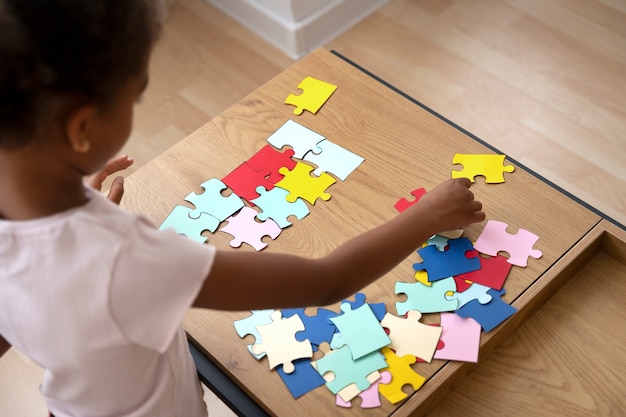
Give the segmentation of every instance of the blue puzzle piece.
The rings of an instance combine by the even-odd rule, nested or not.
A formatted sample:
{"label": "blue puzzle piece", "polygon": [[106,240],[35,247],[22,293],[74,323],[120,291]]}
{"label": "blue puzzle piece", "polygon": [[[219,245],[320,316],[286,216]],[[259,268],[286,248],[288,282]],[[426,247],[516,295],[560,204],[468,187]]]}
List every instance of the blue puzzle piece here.
{"label": "blue puzzle piece", "polygon": [[217,218],[205,213],[201,213],[199,217],[194,219],[190,215],[192,209],[184,206],[176,206],[170,213],[160,226],[161,230],[172,228],[178,233],[187,236],[187,237],[200,243],[206,242],[207,237],[201,235],[202,232],[207,230],[211,232],[215,232],[219,226],[220,222]]}
{"label": "blue puzzle piece", "polygon": [[330,319],[340,331],[333,336],[331,346],[335,348],[345,345],[349,346],[353,359],[358,359],[391,343],[391,341],[384,330],[367,303],[353,310],[349,303],[341,303],[341,309],[344,314],[338,316]]}
{"label": "blue puzzle piece", "polygon": [[293,361],[295,369],[292,373],[288,374],[283,371],[283,367],[279,366],[276,368],[279,375],[295,399],[303,395],[326,383],[324,379],[311,364],[310,359],[306,358]]}
{"label": "blue puzzle piece", "polygon": [[312,316],[307,315],[304,308],[298,308],[294,309],[282,309],[283,318],[287,318],[297,314],[301,319],[305,326],[305,330],[295,334],[296,339],[299,341],[303,341],[308,339],[311,343],[314,351],[317,351],[317,346],[324,342],[330,343],[333,335],[336,330],[336,327],[330,319],[337,316],[336,312],[322,308],[318,308],[316,315]]}
{"label": "blue puzzle piece", "polygon": [[[257,329],[257,326],[271,324],[272,320],[271,316],[274,311],[273,309],[265,309],[263,310],[252,310],[252,315],[240,320],[235,321],[234,324],[237,334],[242,338],[249,334],[255,337],[255,343],[261,343],[262,339]],[[248,349],[253,356],[258,360],[265,356],[265,352],[261,352],[260,354],[255,354],[252,350],[253,344],[248,345]]]}
{"label": "blue puzzle piece", "polygon": [[260,185],[255,191],[261,196],[250,202],[257,206],[263,211],[256,216],[259,220],[264,221],[270,218],[276,222],[281,229],[287,227],[292,224],[287,218],[292,215],[301,220],[310,213],[309,209],[304,201],[298,197],[294,203],[287,201],[286,197],[291,193],[279,187],[275,187],[268,191]]}
{"label": "blue puzzle piece", "polygon": [[190,212],[190,217],[197,218],[203,213],[208,214],[216,218],[221,222],[236,212],[244,206],[242,199],[234,193],[226,197],[221,194],[222,191],[228,188],[222,181],[216,178],[212,178],[201,184],[204,191],[201,195],[193,192],[186,196],[185,200],[194,205],[195,209]]}
{"label": "blue puzzle piece", "polygon": [[505,294],[505,289],[499,291],[491,288],[487,293],[492,296],[492,300],[486,304],[482,304],[477,300],[472,300],[456,311],[457,315],[466,318],[470,317],[477,321],[486,332],[493,330],[497,326],[515,313],[518,310],[501,299],[501,296]]}
{"label": "blue puzzle piece", "polygon": [[303,159],[313,163],[318,167],[312,172],[318,176],[325,172],[330,172],[343,181],[364,161],[364,158],[326,139],[317,144],[317,147],[321,149],[321,153],[308,152]]}
{"label": "blue puzzle piece", "polygon": [[[428,280],[432,282],[437,280],[454,276],[477,270],[481,267],[477,252],[473,250],[472,242],[466,238],[460,238],[458,239],[448,239],[448,249],[444,251],[440,251],[434,246],[427,246],[417,250],[423,261],[422,263],[415,263],[412,267],[417,271],[426,270],[428,274]],[[473,258],[467,257],[467,252],[472,252]]]}
{"label": "blue puzzle piece", "polygon": [[379,351],[375,351],[356,360],[353,360],[351,351],[347,345],[339,349],[331,351],[325,354],[325,356],[316,361],[316,366],[319,373],[323,375],[329,372],[333,372],[335,378],[325,384],[333,394],[337,394],[340,390],[350,384],[355,383],[358,389],[362,391],[366,389],[371,385],[366,377],[373,372],[387,367],[384,357]]}
{"label": "blue puzzle piece", "polygon": [[[368,303],[369,306],[379,322],[383,320],[386,313],[387,313],[386,306],[384,303]],[[342,303],[348,303],[351,307],[353,311],[365,304],[366,300],[366,295],[363,293],[357,293],[354,295],[355,301],[347,300],[347,299],[342,301]],[[343,312],[338,314],[340,315],[344,313]]]}
{"label": "blue puzzle piece", "polygon": [[456,291],[456,284],[452,276],[445,279],[436,281],[429,286],[423,284],[419,282],[411,283],[397,282],[395,288],[395,294],[405,293],[407,301],[396,303],[397,315],[404,315],[410,310],[416,310],[422,313],[431,313],[453,311],[457,309],[458,303],[457,299],[450,300],[446,299],[445,294]]}
{"label": "blue puzzle piece", "polygon": [[469,302],[473,300],[477,300],[481,304],[486,304],[492,301],[492,295],[488,293],[490,287],[475,283],[472,283],[465,291],[461,292],[456,292],[451,295],[446,294],[445,297],[449,300],[455,299],[458,300],[458,308],[460,308]]}

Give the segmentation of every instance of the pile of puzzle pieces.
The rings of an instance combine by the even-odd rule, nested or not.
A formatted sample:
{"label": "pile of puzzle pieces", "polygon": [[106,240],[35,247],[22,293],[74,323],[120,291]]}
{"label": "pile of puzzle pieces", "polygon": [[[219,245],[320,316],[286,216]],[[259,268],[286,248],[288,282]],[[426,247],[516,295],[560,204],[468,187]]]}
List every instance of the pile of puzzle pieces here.
{"label": "pile of puzzle pieces", "polygon": [[[293,396],[297,398],[323,385],[335,395],[337,407],[351,407],[353,398],[360,397],[360,408],[381,407],[381,396],[394,404],[408,397],[401,387],[409,385],[416,391],[425,383],[425,378],[415,371],[411,365],[421,362],[430,362],[434,359],[474,362],[478,361],[481,331],[489,332],[517,311],[502,299],[505,281],[513,266],[525,267],[529,257],[539,258],[543,253],[533,248],[539,237],[521,228],[516,234],[507,233],[507,223],[489,220],[474,244],[459,231],[434,236],[417,251],[423,261],[414,264],[415,282],[397,282],[394,291],[406,296],[406,300],[396,303],[397,316],[388,312],[384,303],[367,303],[364,294],[356,294],[354,301],[344,300],[338,312],[319,307],[315,315],[306,315],[304,309],[253,311],[251,316],[235,322],[235,328],[240,338],[252,334],[256,341],[247,348],[258,361],[267,355],[270,369],[275,369]],[[464,163],[464,171],[452,171],[453,178],[465,177],[473,181],[476,175],[484,175],[487,183],[504,183],[503,172],[513,172],[513,166],[503,166],[505,155],[455,155],[453,163]],[[417,202],[427,192],[423,189],[416,189],[411,194],[415,197],[412,201],[402,198],[394,205],[400,213]],[[439,313],[439,325],[427,325],[420,322],[422,314]],[[313,353],[318,350],[325,355],[313,361]],[[508,259],[498,252],[508,252]]]}

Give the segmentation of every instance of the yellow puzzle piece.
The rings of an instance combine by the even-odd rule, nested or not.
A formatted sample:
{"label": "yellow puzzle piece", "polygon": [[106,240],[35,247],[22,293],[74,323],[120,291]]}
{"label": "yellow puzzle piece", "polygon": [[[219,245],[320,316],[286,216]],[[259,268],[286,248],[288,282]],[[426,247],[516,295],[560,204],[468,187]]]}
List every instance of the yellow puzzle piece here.
{"label": "yellow puzzle piece", "polygon": [[293,112],[294,114],[298,115],[302,114],[303,110],[307,110],[314,114],[315,114],[334,92],[338,86],[307,76],[297,87],[303,91],[300,95],[289,94],[284,103],[296,106]]}
{"label": "yellow puzzle piece", "polygon": [[416,361],[416,357],[411,355],[406,355],[401,357],[396,355],[389,347],[383,347],[382,352],[389,367],[379,371],[387,370],[392,374],[392,381],[388,384],[380,384],[378,387],[380,393],[389,401],[393,404],[400,402],[408,396],[401,388],[405,385],[411,385],[416,392],[424,383],[426,379],[412,369],[410,365]]}
{"label": "yellow puzzle piece", "polygon": [[485,154],[455,154],[453,160],[453,164],[459,164],[463,165],[463,170],[452,170],[452,178],[467,178],[474,182],[474,176],[484,176],[487,183],[501,183],[505,182],[503,172],[511,173],[515,169],[513,165],[504,165],[505,155]]}

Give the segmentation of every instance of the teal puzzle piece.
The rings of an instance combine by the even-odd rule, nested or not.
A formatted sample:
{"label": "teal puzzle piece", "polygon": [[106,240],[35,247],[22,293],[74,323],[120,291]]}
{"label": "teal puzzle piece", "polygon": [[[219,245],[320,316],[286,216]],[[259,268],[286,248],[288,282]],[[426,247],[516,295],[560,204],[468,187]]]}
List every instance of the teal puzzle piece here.
{"label": "teal puzzle piece", "polygon": [[391,343],[389,338],[368,304],[364,304],[352,311],[350,303],[345,302],[341,304],[341,309],[344,314],[329,319],[335,324],[340,333],[335,333],[331,342],[331,347],[336,348],[347,345],[351,352],[353,359],[358,359]]}
{"label": "teal puzzle piece", "polygon": [[353,383],[357,384],[357,388],[361,391],[367,389],[370,385],[367,376],[373,372],[387,367],[384,357],[379,351],[375,351],[356,360],[352,359],[352,354],[347,345],[342,348],[328,352],[326,355],[315,362],[316,367],[318,371],[322,376],[331,371],[334,375],[334,379],[326,383],[327,387],[333,394],[337,394],[341,389]]}
{"label": "teal puzzle piece", "polygon": [[203,231],[207,230],[211,232],[215,232],[219,226],[220,222],[217,218],[205,213],[202,213],[196,218],[189,217],[191,216],[192,209],[184,206],[176,206],[170,213],[160,226],[161,231],[162,230],[172,227],[176,232],[200,243],[206,242],[207,237],[200,235]]}
{"label": "teal puzzle piece", "polygon": [[422,313],[431,313],[453,311],[457,309],[458,303],[457,299],[448,300],[445,296],[447,292],[456,292],[456,284],[453,277],[444,279],[433,282],[429,287],[419,282],[411,283],[397,282],[395,288],[395,294],[405,293],[407,297],[406,301],[396,303],[397,315],[403,315],[410,310],[416,310]]}

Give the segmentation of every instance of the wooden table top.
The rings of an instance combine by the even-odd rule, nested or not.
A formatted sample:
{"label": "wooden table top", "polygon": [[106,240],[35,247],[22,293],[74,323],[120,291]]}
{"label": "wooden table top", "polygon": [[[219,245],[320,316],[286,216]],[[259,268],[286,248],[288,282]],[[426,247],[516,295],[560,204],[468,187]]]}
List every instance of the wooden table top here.
{"label": "wooden table top", "polygon": [[[184,197],[191,191],[203,192],[199,184],[212,177],[222,178],[264,146],[269,135],[290,118],[366,159],[344,182],[339,181],[328,189],[333,198],[326,202],[318,200],[307,217],[288,228],[274,241],[268,240],[267,251],[284,251],[312,257],[324,255],[340,243],[397,215],[393,205],[400,197],[410,197],[410,190],[422,187],[428,190],[451,176],[453,154],[458,153],[492,153],[488,148],[454,127],[327,51],[320,48],[292,66],[130,176],[125,183],[126,191],[123,207],[130,211],[145,214],[159,225],[175,205],[184,205]],[[541,236],[535,247],[544,253],[540,259],[530,259],[527,268],[514,267],[507,279],[505,301],[512,302],[600,221],[600,217],[516,165],[516,172],[507,175],[505,184],[487,184],[479,177],[472,190],[483,203],[488,219],[507,222],[513,229],[523,228]],[[251,336],[241,340],[234,330],[233,321],[248,316],[249,312],[228,312],[191,310],[184,321],[185,328],[210,358],[270,413],[281,416],[308,415],[314,410],[316,415],[366,415],[360,408],[343,409],[335,406],[334,396],[323,387],[294,400],[276,373],[269,370],[266,359],[258,362],[248,352],[246,345],[253,342]],[[283,103],[288,94],[298,93],[297,86],[308,75],[339,86],[315,116],[305,111],[300,117],[293,114],[294,107]],[[419,259],[414,254],[382,278],[364,289],[369,302],[384,302],[389,312],[396,313],[395,304],[402,297],[393,293],[396,281],[415,282],[412,264]],[[430,364],[413,365],[416,371],[428,378],[446,366],[447,362],[435,360]],[[407,404],[393,405],[383,400],[383,406],[365,413],[372,416],[388,415]],[[229,248],[230,235],[218,232],[208,235],[209,242],[220,248]],[[475,241],[486,223],[480,223],[466,229],[465,236]],[[425,315],[426,322],[438,322],[438,314]],[[245,247],[230,250],[253,250]],[[328,307],[338,311],[337,305]]]}

